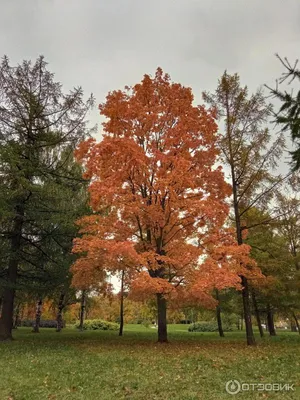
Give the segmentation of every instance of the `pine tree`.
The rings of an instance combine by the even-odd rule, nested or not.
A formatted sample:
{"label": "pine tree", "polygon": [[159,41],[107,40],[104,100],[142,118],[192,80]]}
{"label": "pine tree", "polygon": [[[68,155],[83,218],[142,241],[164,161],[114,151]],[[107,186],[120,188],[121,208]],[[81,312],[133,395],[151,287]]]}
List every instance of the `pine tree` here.
{"label": "pine tree", "polygon": [[[36,270],[46,268],[50,260],[44,248],[48,246],[49,235],[55,236],[57,228],[55,220],[56,215],[65,211],[57,209],[57,197],[60,185],[74,180],[73,171],[68,170],[68,160],[78,142],[84,139],[89,133],[86,120],[86,116],[93,103],[93,97],[84,102],[82,88],[76,88],[64,95],[61,85],[54,80],[54,75],[48,71],[44,57],[39,57],[36,62],[26,61],[16,67],[11,66],[7,57],[4,57],[0,66],[0,166],[2,198],[0,203],[1,211],[1,246],[5,247],[5,260],[1,267],[3,297],[2,312],[0,320],[0,340],[11,339],[15,289],[16,291],[20,272],[27,273],[31,266]],[[39,266],[36,261],[43,255],[45,259]]]}

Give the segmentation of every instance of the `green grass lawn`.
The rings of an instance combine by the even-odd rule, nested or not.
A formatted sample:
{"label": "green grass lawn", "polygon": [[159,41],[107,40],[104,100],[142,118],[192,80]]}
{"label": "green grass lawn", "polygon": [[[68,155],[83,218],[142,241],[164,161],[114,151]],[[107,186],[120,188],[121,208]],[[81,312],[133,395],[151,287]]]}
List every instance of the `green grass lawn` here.
{"label": "green grass lawn", "polygon": [[[15,333],[16,341],[0,344],[0,400],[46,400],[77,399],[85,400],[128,399],[164,400],[173,399],[184,400],[209,399],[300,399],[300,337],[297,333],[279,332],[277,337],[258,340],[258,345],[254,348],[245,346],[244,332],[228,333],[223,340],[215,333],[189,333],[185,325],[169,325],[169,344],[156,344],[156,330],[135,325],[129,325],[125,327],[124,337],[119,338],[117,332],[78,332],[74,329],[68,328],[59,334],[51,329],[42,329],[40,334],[34,334],[27,328],[18,329]],[[248,383],[294,383],[296,391],[273,392],[241,392],[236,395],[227,394],[225,390],[226,381],[233,379]]]}

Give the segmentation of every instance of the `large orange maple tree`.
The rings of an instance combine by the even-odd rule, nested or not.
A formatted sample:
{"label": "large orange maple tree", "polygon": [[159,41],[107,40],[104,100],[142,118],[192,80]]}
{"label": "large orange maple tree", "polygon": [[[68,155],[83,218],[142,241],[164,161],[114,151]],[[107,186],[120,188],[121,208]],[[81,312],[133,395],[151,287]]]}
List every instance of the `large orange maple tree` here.
{"label": "large orange maple tree", "polygon": [[85,166],[85,177],[90,179],[90,205],[95,213],[79,220],[82,237],[75,239],[73,251],[81,255],[72,268],[75,286],[93,282],[103,276],[103,271],[111,273],[126,269],[131,277],[131,290],[139,297],[155,295],[157,299],[158,319],[158,341],[167,341],[166,309],[168,301],[208,304],[213,304],[212,289],[233,286],[239,287],[241,269],[250,262],[248,255],[249,249],[246,245],[237,246],[230,230],[223,227],[230,211],[226,200],[232,191],[225,181],[221,167],[215,166],[217,156],[216,141],[217,127],[212,110],[207,110],[202,106],[194,106],[192,90],[172,81],[159,67],[154,77],[146,75],[140,83],[121,91],[109,92],[105,102],[99,106],[100,112],[106,119],[102,141],[98,143],[93,139],[83,142],[76,152],[77,159]]}

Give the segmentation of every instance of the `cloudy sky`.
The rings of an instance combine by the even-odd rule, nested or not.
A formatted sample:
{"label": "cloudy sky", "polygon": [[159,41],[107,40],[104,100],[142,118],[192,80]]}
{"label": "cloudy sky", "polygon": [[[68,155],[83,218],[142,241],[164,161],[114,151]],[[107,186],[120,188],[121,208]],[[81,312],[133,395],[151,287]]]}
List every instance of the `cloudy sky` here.
{"label": "cloudy sky", "polygon": [[[87,94],[93,91],[98,103],[102,102],[109,90],[121,88],[139,81],[144,73],[153,73],[158,65],[171,75],[172,79],[192,87],[197,101],[201,102],[201,91],[206,90],[213,90],[216,86],[218,78],[226,68],[230,73],[239,72],[243,83],[248,84],[252,90],[264,83],[272,84],[281,72],[281,66],[274,56],[276,52],[293,60],[300,56],[300,0],[132,0],[0,0],[0,53],[8,55],[13,63],[43,54],[57,78],[68,89],[81,84]],[[95,122],[99,121],[97,109],[92,112],[91,119]]]}

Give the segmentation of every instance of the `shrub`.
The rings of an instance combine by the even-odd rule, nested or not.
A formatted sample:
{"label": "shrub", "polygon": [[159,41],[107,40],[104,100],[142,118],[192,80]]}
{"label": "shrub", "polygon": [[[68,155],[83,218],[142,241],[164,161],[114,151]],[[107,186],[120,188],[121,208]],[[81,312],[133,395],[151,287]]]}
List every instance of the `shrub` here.
{"label": "shrub", "polygon": [[142,325],[147,328],[149,328],[151,323],[151,321],[146,319],[144,321],[143,319]]}
{"label": "shrub", "polygon": [[[113,330],[115,331],[119,329],[119,325],[117,323],[100,320],[85,320],[83,326],[83,330]],[[78,329],[80,324],[79,322],[74,326]]]}
{"label": "shrub", "polygon": [[241,317],[237,314],[233,313],[226,313],[222,314],[222,323],[226,324],[224,325],[234,326],[238,327],[239,323],[239,318]]}
{"label": "shrub", "polygon": [[[40,328],[56,328],[57,326],[57,321],[55,320],[41,320],[40,323]],[[33,327],[35,323],[35,320],[22,320],[19,325],[19,326],[26,327]],[[61,326],[65,327],[65,321],[63,321],[63,325]]]}
{"label": "shrub", "polygon": [[[218,330],[218,326],[216,322],[210,321],[212,322],[200,321],[202,322],[197,322],[190,325],[188,329],[189,332],[217,332]],[[223,325],[222,323],[223,330],[224,332],[233,331],[233,329],[231,325],[224,323]]]}

